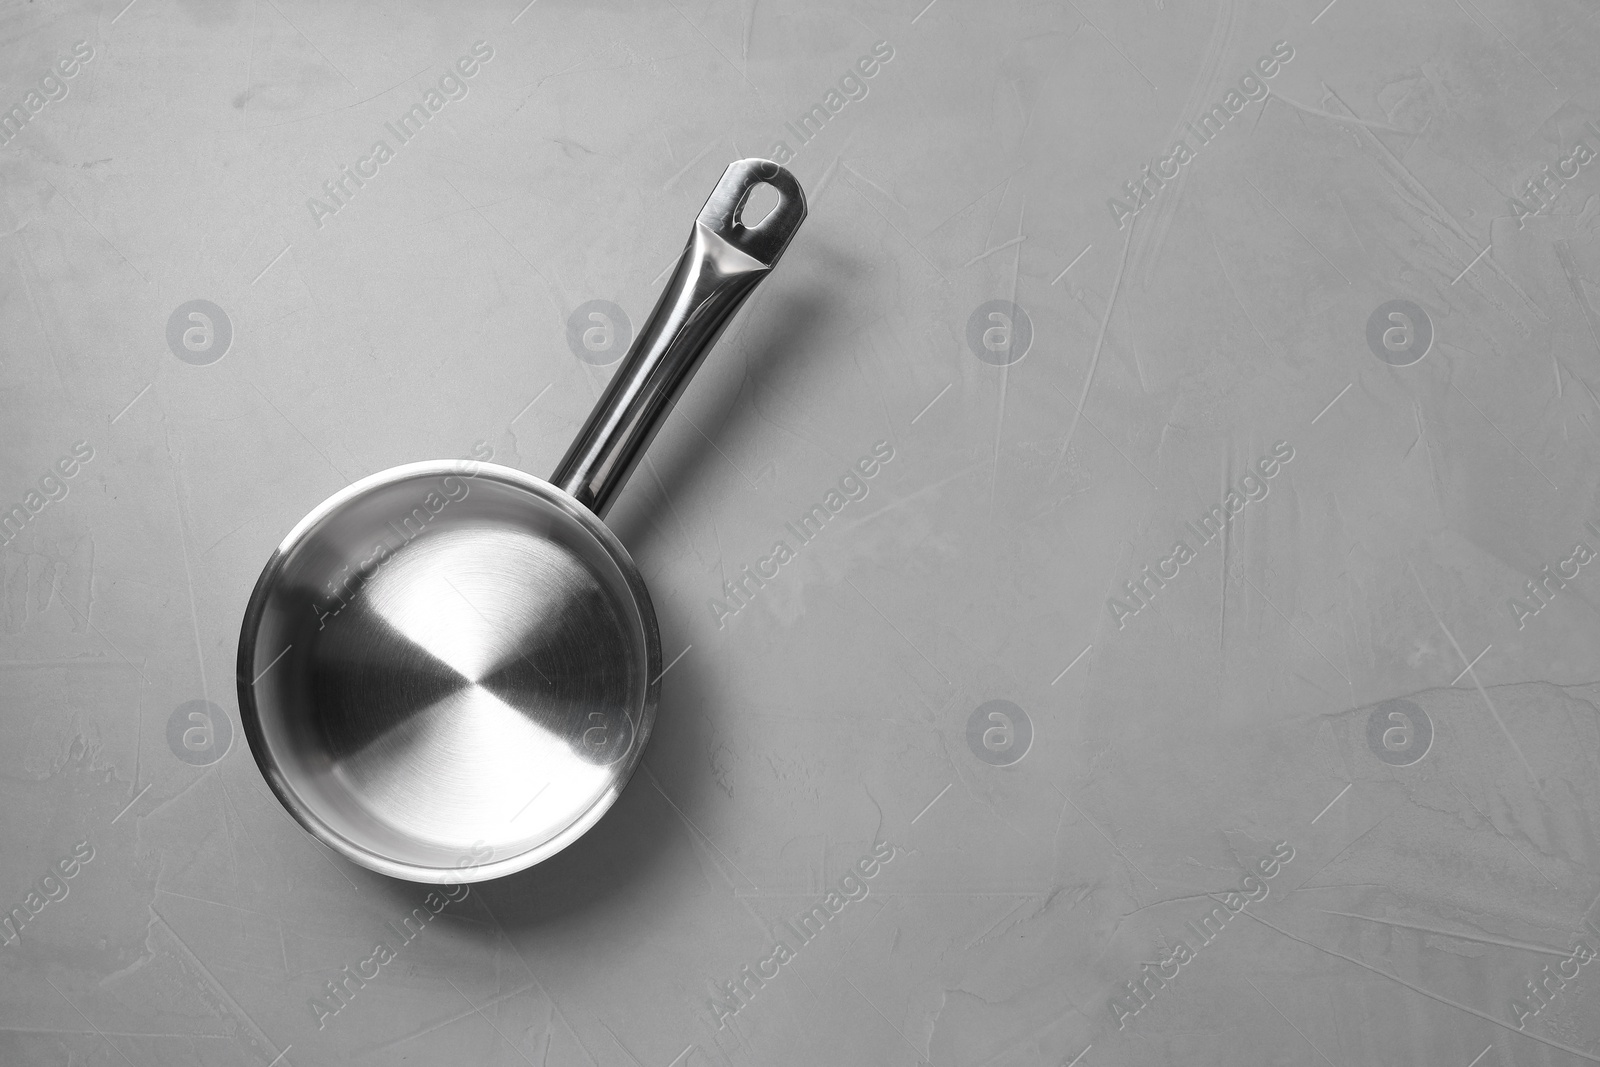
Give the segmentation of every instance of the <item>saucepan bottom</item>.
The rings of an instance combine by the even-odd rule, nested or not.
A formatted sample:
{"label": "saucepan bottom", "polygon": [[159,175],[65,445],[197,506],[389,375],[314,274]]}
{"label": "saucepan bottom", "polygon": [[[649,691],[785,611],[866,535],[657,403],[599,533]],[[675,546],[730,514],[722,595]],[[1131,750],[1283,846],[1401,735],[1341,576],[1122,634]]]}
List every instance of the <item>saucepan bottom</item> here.
{"label": "saucepan bottom", "polygon": [[324,502],[301,522],[273,555],[252,596],[240,644],[241,715],[252,751],[274,793],[308,830],[358,863],[398,877],[436,883],[483,880],[529,866],[563,848],[600,818],[632,775],[653,725],[660,675],[660,635],[645,585],[627,552],[597,517],[562,490],[519,471],[492,464],[433,462],[397,467],[360,481]]}

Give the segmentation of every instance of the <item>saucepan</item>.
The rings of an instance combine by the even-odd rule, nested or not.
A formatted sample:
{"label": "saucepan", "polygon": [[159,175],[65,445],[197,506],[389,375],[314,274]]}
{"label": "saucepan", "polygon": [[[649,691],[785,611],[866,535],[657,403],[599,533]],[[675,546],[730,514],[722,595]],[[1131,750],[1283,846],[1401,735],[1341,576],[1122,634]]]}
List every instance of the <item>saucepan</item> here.
{"label": "saucepan", "polygon": [[[356,863],[389,876],[425,883],[481,881],[524,869],[553,855],[591,828],[615,801],[641,760],[657,712],[662,656],[657,619],[643,578],[625,547],[601,521],[699,365],[739,307],[775,265],[808,212],[802,190],[787,169],[764,159],[744,159],[729,166],[706,202],[665,291],[549,481],[489,462],[431,461],[397,466],[358,481],[319,504],[289,532],[268,559],[245,610],[236,665],[240,715],[251,752],[272,793],[307,831]],[[779,199],[767,217],[746,226],[742,214],[751,190],[765,183]]]}

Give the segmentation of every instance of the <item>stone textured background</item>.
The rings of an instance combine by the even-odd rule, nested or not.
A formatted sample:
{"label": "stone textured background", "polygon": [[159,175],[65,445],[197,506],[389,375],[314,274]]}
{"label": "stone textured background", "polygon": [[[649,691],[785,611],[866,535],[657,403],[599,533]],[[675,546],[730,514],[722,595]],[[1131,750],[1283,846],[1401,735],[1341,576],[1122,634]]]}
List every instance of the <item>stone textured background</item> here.
{"label": "stone textured background", "polygon": [[[1029,1065],[1570,1064],[1600,1060],[1599,908],[1600,587],[1577,546],[1600,552],[1600,161],[1600,32],[1593,4],[1569,0],[1074,0],[1058,3],[746,1],[318,4],[296,0],[44,0],[0,3],[0,105],[29,120],[0,148],[0,503],[30,520],[0,552],[0,906],[26,918],[0,948],[0,1063],[23,1065]],[[568,342],[568,317],[592,299],[644,320],[705,196],[730,160],[787,158],[811,201],[805,228],[702,369],[610,519],[648,578],[671,661],[652,747],[622,800],[583,841],[535,870],[470,888],[330,1016],[312,1006],[426,895],[349,865],[299,829],[268,793],[238,730],[233,664],[242,606],[272,546],[316,503],[358,476],[487,444],[497,462],[548,475],[616,364]],[[712,601],[881,440],[895,458],[736,615]],[[386,131],[481,40],[493,54],[406,144]],[[1280,443],[1293,452],[1209,545],[1190,529]],[[1192,927],[1281,844],[1266,891],[1205,943]],[[382,138],[394,153],[333,213],[307,205]],[[1274,49],[1290,51],[1255,101],[1226,95]],[[851,895],[828,897],[873,849],[892,854]],[[717,991],[749,968],[774,974],[742,1002]],[[816,905],[838,912],[807,942],[786,925]],[[827,96],[882,41],[874,76]],[[790,126],[816,105],[829,119],[803,144]],[[1206,144],[1190,125],[1216,106],[1229,118]],[[93,58],[46,82],[78,41]]]}

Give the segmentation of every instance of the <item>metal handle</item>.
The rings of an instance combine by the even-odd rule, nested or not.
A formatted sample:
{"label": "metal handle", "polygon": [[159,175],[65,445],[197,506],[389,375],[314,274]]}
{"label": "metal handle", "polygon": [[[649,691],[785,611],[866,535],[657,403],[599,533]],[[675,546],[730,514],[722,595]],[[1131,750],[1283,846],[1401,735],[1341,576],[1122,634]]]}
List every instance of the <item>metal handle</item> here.
{"label": "metal handle", "polygon": [[[772,161],[750,158],[733,163],[725,171],[699,215],[688,242],[666,289],[550,480],[600,516],[605,515],[702,360],[739,307],[778,260],[807,214],[804,195],[793,174]],[[758,224],[750,228],[737,220],[751,190],[758,184],[769,184],[779,195],[779,204]]]}

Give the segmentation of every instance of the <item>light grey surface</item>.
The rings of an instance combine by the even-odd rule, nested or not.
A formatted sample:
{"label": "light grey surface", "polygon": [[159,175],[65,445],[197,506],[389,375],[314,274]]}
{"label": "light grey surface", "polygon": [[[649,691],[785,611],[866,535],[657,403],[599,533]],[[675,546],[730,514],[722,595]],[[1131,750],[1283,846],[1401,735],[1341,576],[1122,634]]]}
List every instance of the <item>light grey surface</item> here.
{"label": "light grey surface", "polygon": [[[1574,545],[1600,550],[1597,188],[1600,131],[1595,8],[1572,0],[986,3],[397,5],[119,0],[0,8],[0,107],[20,102],[80,40],[94,54],[0,151],[0,504],[19,503],[80,440],[93,450],[0,555],[0,908],[40,906],[0,953],[0,1064],[488,1064],[723,1065],[1568,1064],[1600,1060],[1600,965],[1570,956],[1576,938],[1598,949],[1596,577]],[[271,548],[315,503],[357,478],[402,462],[474,455],[547,476],[608,377],[602,300],[642,322],[704,196],[730,159],[773,154],[805,185],[812,213],[784,260],[714,351],[609,520],[650,583],[669,665],[645,765],[596,829],[548,863],[449,900],[351,866],[298,829],[267,791],[238,731],[232,664],[244,600]],[[481,40],[494,52],[406,144],[387,130]],[[1208,144],[1190,129],[1281,41],[1294,53]],[[894,51],[807,144],[789,129],[881,41]],[[1294,456],[1246,485],[1227,535],[1206,544],[1190,529],[1282,441]],[[383,137],[393,152],[335,213],[306,204]],[[866,459],[836,515],[806,544],[788,529]],[[734,614],[723,589],[782,541],[793,550]],[[1257,896],[1206,942],[1192,926],[1241,886]],[[746,967],[774,975],[717,1019],[712,999]],[[1110,205],[1147,167],[1178,171],[1135,204]],[[1123,591],[1146,567],[1171,575],[1139,611]],[[783,924],[838,908],[808,941]]]}

